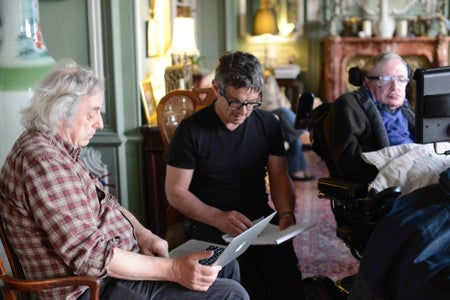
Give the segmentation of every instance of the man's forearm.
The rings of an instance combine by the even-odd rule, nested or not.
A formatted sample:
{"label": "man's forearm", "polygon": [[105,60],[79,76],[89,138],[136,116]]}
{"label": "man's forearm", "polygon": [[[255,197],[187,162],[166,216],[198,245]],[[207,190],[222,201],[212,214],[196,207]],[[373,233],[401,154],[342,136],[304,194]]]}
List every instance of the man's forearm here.
{"label": "man's forearm", "polygon": [[206,204],[189,191],[182,192],[184,193],[176,192],[168,192],[167,194],[169,203],[187,217],[200,222],[208,224],[214,226],[215,215],[216,215],[222,211],[217,208],[213,207]]}

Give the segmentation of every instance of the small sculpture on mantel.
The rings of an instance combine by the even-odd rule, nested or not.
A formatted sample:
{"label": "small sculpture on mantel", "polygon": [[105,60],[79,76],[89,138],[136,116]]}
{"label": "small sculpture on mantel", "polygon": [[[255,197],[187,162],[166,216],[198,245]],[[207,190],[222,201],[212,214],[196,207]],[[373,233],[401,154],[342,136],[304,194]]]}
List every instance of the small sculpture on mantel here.
{"label": "small sculpture on mantel", "polygon": [[341,1],[339,0],[335,0],[333,1],[332,2],[332,15],[328,24],[329,28],[328,29],[330,36],[334,37],[339,36],[339,18],[341,11]]}
{"label": "small sculpture on mantel", "polygon": [[330,36],[336,37],[334,36],[339,36],[338,25],[339,20],[338,20],[337,16],[334,15],[331,19],[329,25],[329,32]]}

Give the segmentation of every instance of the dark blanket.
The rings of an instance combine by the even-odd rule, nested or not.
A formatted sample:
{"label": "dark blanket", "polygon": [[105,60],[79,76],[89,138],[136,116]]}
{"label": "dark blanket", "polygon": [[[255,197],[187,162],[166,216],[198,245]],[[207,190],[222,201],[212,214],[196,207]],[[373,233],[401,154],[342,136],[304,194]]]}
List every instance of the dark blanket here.
{"label": "dark blanket", "polygon": [[392,209],[384,218],[380,219],[374,230],[366,247],[357,280],[352,288],[352,296],[348,299],[421,299],[450,299],[450,168],[440,174],[440,183],[419,189],[394,201]]}

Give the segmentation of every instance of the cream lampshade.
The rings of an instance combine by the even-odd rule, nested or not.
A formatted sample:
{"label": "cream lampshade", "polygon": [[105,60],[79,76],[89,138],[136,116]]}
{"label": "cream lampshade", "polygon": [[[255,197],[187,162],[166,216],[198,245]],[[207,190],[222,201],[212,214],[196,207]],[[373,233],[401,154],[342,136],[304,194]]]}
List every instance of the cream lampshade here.
{"label": "cream lampshade", "polygon": [[198,57],[200,53],[196,45],[195,32],[195,23],[193,18],[189,17],[176,17],[174,21],[172,38],[172,42],[169,51],[172,57],[172,65],[167,67],[165,71],[165,76],[166,92],[175,89],[188,89],[192,88],[193,76],[192,64],[189,58]]}
{"label": "cream lampshade", "polygon": [[193,18],[189,17],[175,17],[174,22],[172,40],[171,46],[169,50],[171,54],[178,55],[182,56],[185,55],[189,57],[194,56],[199,56],[200,53],[196,45],[195,30],[195,23]]}

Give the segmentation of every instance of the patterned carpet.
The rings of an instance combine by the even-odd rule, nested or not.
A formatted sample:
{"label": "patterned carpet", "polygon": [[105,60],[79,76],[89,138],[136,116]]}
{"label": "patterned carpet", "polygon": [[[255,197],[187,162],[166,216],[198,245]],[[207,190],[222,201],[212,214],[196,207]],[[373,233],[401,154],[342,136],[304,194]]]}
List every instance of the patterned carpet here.
{"label": "patterned carpet", "polygon": [[[331,210],[329,201],[326,199],[320,199],[317,195],[317,179],[309,182],[294,182],[294,186],[296,195],[296,217],[298,223],[307,222],[316,222],[316,226],[309,230],[297,236],[294,240],[294,244],[304,278],[316,275],[323,275],[328,277],[335,281],[357,272],[359,263],[352,255],[349,250],[341,240],[336,237],[336,226],[334,217]],[[317,178],[324,177],[328,175],[325,164],[311,151],[305,152],[311,173]]]}

